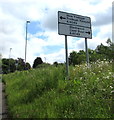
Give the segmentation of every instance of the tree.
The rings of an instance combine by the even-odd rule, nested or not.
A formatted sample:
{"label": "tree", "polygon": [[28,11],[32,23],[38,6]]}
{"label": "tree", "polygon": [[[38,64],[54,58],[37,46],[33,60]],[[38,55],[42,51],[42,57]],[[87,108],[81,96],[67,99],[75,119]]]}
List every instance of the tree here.
{"label": "tree", "polygon": [[114,44],[109,37],[107,41],[106,43],[107,43],[109,48],[108,51],[108,56],[110,60],[114,60]]}
{"label": "tree", "polygon": [[[15,60],[11,58],[9,59],[3,58],[2,61],[2,68],[3,74],[7,74],[11,72],[15,72],[15,70],[16,70],[20,71],[25,70],[25,64],[24,59],[20,58],[19,58],[16,60]],[[27,70],[31,68],[30,64],[28,63],[26,63]]]}
{"label": "tree", "polygon": [[[88,49],[89,56],[89,60],[90,62],[94,62],[98,60],[99,59],[100,60],[104,60],[105,59],[111,61],[109,60],[114,60],[114,56],[113,58],[114,54],[114,43],[112,42],[111,42],[110,38],[109,38],[106,43],[109,45],[106,46],[102,44],[101,42],[101,44],[97,46],[95,50]],[[86,61],[86,53],[82,50],[81,50],[78,52],[74,51],[70,53],[69,60],[69,64],[72,65],[81,64]]]}
{"label": "tree", "polygon": [[58,62],[54,62],[53,65],[55,65],[57,67],[58,66]]}
{"label": "tree", "polygon": [[110,38],[108,38],[106,42],[108,45],[109,46],[110,46],[114,43],[112,43]]}
{"label": "tree", "polygon": [[20,58],[18,58],[17,63],[18,63],[17,70],[21,71],[26,69],[24,68],[26,67],[25,64],[24,59]]}
{"label": "tree", "polygon": [[14,72],[16,70],[15,61],[15,60],[11,58],[12,59],[8,59],[4,58],[2,60],[2,68],[3,74],[8,74],[6,73]]}
{"label": "tree", "polygon": [[85,54],[84,50],[80,50],[77,54],[78,54],[78,59],[77,57],[78,64],[81,64],[86,61],[86,52]]}
{"label": "tree", "polygon": [[34,68],[35,68],[39,65],[43,63],[42,59],[39,57],[38,57],[34,60],[33,67]]}
{"label": "tree", "polygon": [[5,58],[3,58],[2,61],[2,68],[3,74],[7,74],[8,73],[9,65],[9,60]]}
{"label": "tree", "polygon": [[86,61],[86,59],[85,52],[82,50],[81,49],[78,53],[75,51],[71,52],[69,58],[69,64],[72,65],[81,64]]}
{"label": "tree", "polygon": [[69,60],[69,64],[72,65],[76,65],[77,63],[77,53],[78,52],[74,51],[70,53]]}
{"label": "tree", "polygon": [[27,70],[31,68],[31,66],[27,61],[26,66],[26,68]]}
{"label": "tree", "polygon": [[9,70],[11,71],[8,72],[14,72],[16,70],[15,61],[15,60],[11,58],[10,60],[9,58],[9,68],[10,66]]}
{"label": "tree", "polygon": [[105,59],[108,60],[112,60],[113,59],[114,51],[114,43],[112,43],[110,39],[109,37],[106,43],[108,44],[108,46],[104,46],[101,42],[101,45],[98,45],[95,51],[96,51],[97,54],[99,54],[99,59],[101,60]]}

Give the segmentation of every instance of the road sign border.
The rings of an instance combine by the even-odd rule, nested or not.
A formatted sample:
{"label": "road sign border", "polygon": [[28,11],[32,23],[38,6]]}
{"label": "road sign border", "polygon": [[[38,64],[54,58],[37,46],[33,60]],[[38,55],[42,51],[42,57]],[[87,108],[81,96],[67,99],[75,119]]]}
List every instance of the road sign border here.
{"label": "road sign border", "polygon": [[[62,24],[71,25],[73,24],[71,24],[63,23],[59,22],[59,14],[61,12],[61,13],[70,14],[77,16],[85,17],[90,19],[90,27],[87,27],[78,25],[72,25],[74,26],[82,27],[86,28],[90,28],[91,32],[91,37],[87,37],[88,39],[92,39],[92,31],[91,22],[91,18],[87,16],[84,16],[76,14],[65,12],[62,11],[58,11],[58,34],[60,35],[64,35],[66,34],[63,34],[59,33],[60,29],[59,27],[59,23]],[[70,35],[66,35],[68,36],[76,37],[85,38],[84,36],[80,36]]]}

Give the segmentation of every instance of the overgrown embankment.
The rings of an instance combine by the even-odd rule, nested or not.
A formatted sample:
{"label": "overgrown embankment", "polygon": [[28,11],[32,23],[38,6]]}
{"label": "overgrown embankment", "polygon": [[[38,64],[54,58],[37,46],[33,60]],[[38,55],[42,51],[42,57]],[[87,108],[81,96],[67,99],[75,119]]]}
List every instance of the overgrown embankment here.
{"label": "overgrown embankment", "polygon": [[57,67],[51,66],[43,68],[34,69],[26,71],[21,72],[17,72],[6,75],[3,75],[3,80],[6,84],[6,90],[8,106],[10,115],[14,118],[108,118],[112,117],[111,109],[112,103],[112,95],[111,91],[113,91],[114,90],[113,85],[114,80],[113,82],[112,76],[114,78],[112,71],[112,64],[106,61],[105,62],[101,61],[103,62],[97,62],[93,64],[92,63],[90,68],[87,68],[86,65],[78,65],[74,67],[70,66],[70,80],[65,80],[65,69],[62,65]]}

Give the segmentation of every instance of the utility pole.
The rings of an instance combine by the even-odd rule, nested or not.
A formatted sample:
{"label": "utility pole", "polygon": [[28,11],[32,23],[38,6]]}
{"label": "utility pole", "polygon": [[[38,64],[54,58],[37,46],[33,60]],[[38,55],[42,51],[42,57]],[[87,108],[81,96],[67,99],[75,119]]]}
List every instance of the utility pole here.
{"label": "utility pole", "polygon": [[30,21],[26,21],[26,33],[25,46],[25,63],[26,65],[26,60],[27,48],[27,35],[28,23],[30,23]]}
{"label": "utility pole", "polygon": [[11,52],[12,48],[10,48],[9,55],[9,74],[10,72],[10,60]]}
{"label": "utility pole", "polygon": [[46,64],[46,57],[44,57],[45,61]]}

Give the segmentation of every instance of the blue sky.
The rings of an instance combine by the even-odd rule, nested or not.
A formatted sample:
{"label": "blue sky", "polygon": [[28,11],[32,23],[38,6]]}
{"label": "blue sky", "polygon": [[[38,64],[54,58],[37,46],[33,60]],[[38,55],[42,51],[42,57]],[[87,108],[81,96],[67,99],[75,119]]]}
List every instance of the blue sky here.
{"label": "blue sky", "polygon": [[[60,0],[62,1],[56,0],[11,0],[3,1],[5,0],[0,0],[0,39],[1,37],[0,42],[0,52],[2,55],[2,57],[8,58],[9,56],[9,51],[11,47],[12,49],[10,55],[11,57],[15,59],[19,58],[19,57],[24,59],[25,55],[24,56],[25,50],[25,31],[26,21],[30,19],[30,24],[28,24],[28,34],[27,55],[27,62],[28,62],[32,65],[35,58],[37,57],[41,57],[44,62],[46,58],[46,62],[51,63],[56,62],[54,61],[63,62],[65,61],[65,39],[63,35],[58,35],[58,11],[62,11],[70,13],[79,14],[79,15],[91,17],[92,25],[92,39],[88,39],[88,47],[92,49],[95,49],[97,45],[102,44],[100,43],[106,44],[106,40],[109,38],[112,38],[112,0]],[[69,37],[68,38],[68,51],[69,53],[73,51],[73,50],[78,51],[82,49],[85,50],[84,39],[85,38]]]}
{"label": "blue sky", "polygon": [[[43,32],[43,30],[40,25],[41,23],[38,21],[30,21],[30,23],[28,25],[28,30],[27,28],[28,32],[28,33],[33,34],[35,34],[39,32]],[[39,37],[40,37],[40,36],[39,35]]]}

